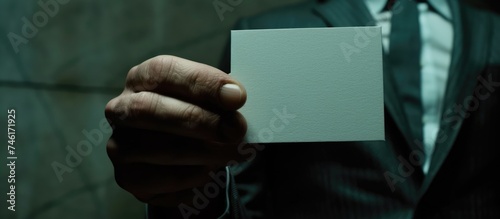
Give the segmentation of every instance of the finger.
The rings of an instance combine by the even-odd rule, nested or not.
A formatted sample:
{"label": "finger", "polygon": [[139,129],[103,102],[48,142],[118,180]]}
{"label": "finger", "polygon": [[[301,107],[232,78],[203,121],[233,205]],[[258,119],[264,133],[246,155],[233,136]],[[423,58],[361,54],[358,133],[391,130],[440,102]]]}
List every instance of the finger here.
{"label": "finger", "polygon": [[150,91],[183,100],[198,105],[208,105],[218,109],[231,110],[235,110],[241,107],[246,100],[246,92],[243,85],[225,73],[213,67],[203,64],[172,56],[159,56],[148,60],[136,67],[132,68],[127,76],[126,83],[126,87],[132,92]]}
{"label": "finger", "polygon": [[136,163],[132,164],[124,164],[115,166],[115,179],[119,186],[128,191],[134,194],[148,195],[152,195],[164,193],[172,193],[203,185],[212,180],[210,172],[214,172],[216,171],[203,166],[169,166]]}
{"label": "finger", "polygon": [[194,139],[138,129],[117,128],[108,142],[107,147],[108,155],[113,163],[143,163],[161,165],[205,165],[219,167],[227,165],[230,160],[242,161],[246,158],[243,154],[239,152],[239,145],[231,145],[213,142],[208,142]]}
{"label": "finger", "polygon": [[162,132],[177,135],[211,141],[230,142],[237,142],[242,140],[246,131],[246,122],[242,115],[237,112],[228,112],[221,114],[217,114],[194,105],[172,98],[149,92],[142,92],[137,93],[121,95],[108,103],[106,107],[106,117],[110,119],[114,125],[118,125]]}
{"label": "finger", "polygon": [[[162,207],[174,207],[173,209],[169,209],[171,213],[167,215],[174,215],[179,213],[178,205],[182,203],[188,204],[192,203],[193,199],[195,195],[191,189],[184,190],[172,193],[165,193],[152,195],[150,194],[140,194],[134,195],[137,199],[143,202],[154,206],[148,206],[151,207],[157,206]],[[163,212],[167,209],[162,209]],[[173,218],[175,217],[170,217]]]}
{"label": "finger", "polygon": [[[150,204],[149,208],[156,208],[155,213],[161,213],[157,216],[163,215],[157,218],[183,218],[186,210],[190,210],[189,207],[197,209],[199,208],[200,193],[207,197],[210,201],[210,203],[205,203],[211,206],[204,209],[198,209],[200,210],[198,217],[201,218],[218,218],[224,210],[226,206],[225,203],[225,185],[221,186],[210,182],[201,187],[180,191],[175,193],[161,194],[153,195],[155,196],[141,197],[143,201],[146,200],[146,203]],[[185,209],[180,211],[180,205],[183,204]]]}

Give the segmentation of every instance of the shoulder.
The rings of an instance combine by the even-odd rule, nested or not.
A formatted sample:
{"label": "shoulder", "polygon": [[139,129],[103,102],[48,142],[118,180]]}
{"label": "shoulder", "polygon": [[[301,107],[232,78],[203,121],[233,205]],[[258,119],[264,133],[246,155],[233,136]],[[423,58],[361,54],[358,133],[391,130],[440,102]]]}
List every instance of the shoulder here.
{"label": "shoulder", "polygon": [[258,14],[257,15],[240,19],[235,28],[236,29],[259,29],[282,28],[290,28],[313,27],[323,27],[326,25],[322,19],[316,15],[313,9],[319,5],[318,1],[309,1],[300,3],[275,9]]}

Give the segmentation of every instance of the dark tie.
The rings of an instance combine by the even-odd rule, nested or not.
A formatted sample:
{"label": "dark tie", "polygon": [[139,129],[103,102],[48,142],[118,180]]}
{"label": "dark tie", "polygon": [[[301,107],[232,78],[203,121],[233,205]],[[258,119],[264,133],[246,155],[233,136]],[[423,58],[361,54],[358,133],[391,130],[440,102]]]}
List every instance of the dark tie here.
{"label": "dark tie", "polygon": [[423,139],[423,126],[422,121],[423,109],[421,101],[421,83],[420,74],[421,68],[420,64],[421,42],[417,2],[413,0],[400,0],[393,4],[392,10],[391,29],[389,52],[389,60],[393,70],[394,78],[396,82],[403,105],[404,110],[408,119],[411,131],[414,137],[422,141]]}

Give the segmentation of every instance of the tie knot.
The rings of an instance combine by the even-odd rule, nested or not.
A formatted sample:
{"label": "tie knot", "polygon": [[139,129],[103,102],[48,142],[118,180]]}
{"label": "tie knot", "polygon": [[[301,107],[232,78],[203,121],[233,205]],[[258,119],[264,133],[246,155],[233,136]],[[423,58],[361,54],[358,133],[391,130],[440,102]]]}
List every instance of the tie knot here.
{"label": "tie knot", "polygon": [[391,2],[393,3],[399,1],[412,1],[420,3],[426,3],[429,1],[425,0],[388,0],[388,3]]}
{"label": "tie knot", "polygon": [[388,11],[392,10],[392,9],[394,6],[396,2],[396,0],[388,0],[383,10],[384,11]]}
{"label": "tie knot", "polygon": [[418,3],[428,3],[428,1],[426,0],[387,0],[387,2],[383,10],[385,11],[390,10],[392,10],[396,3],[397,2],[399,1],[401,3],[404,1],[412,1]]}

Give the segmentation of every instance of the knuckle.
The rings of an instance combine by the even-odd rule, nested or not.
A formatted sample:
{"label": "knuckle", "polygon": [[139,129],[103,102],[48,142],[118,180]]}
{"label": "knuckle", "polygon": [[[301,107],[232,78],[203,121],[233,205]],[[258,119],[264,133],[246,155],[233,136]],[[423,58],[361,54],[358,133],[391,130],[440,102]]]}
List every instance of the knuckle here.
{"label": "knuckle", "polygon": [[117,169],[115,166],[115,175],[114,173],[115,180],[118,186],[127,191],[131,193],[135,193],[135,191],[132,187],[132,185],[130,182],[130,180],[126,179],[120,171],[118,167]]}
{"label": "knuckle", "polygon": [[152,102],[153,98],[150,94],[151,93],[143,92],[138,92],[140,93],[136,93],[130,94],[129,100],[126,112],[127,116],[135,119],[143,117],[149,114],[150,113],[153,106]]}
{"label": "knuckle", "polygon": [[107,121],[111,124],[120,120],[124,120],[122,119],[125,118],[126,113],[123,108],[123,99],[124,97],[125,96],[121,95],[112,99],[106,104],[105,109],[105,117],[109,120]]}
{"label": "knuckle", "polygon": [[193,105],[189,105],[181,114],[181,117],[185,123],[186,128],[192,130],[199,130],[197,131],[203,130],[204,133],[208,133],[210,135],[216,132],[216,128],[219,122],[220,118],[217,114],[211,113],[197,106]]}
{"label": "knuckle", "polygon": [[212,74],[204,69],[199,69],[190,74],[187,80],[189,84],[190,89],[194,94],[199,95],[203,95],[214,96],[217,94],[218,90],[222,83],[222,77],[217,74]]}
{"label": "knuckle", "polygon": [[126,159],[129,157],[132,151],[129,146],[129,142],[133,142],[130,144],[135,145],[134,142],[135,138],[134,136],[130,137],[129,138],[130,133],[126,136],[121,133],[117,134],[119,135],[113,135],[108,141],[106,145],[106,153],[113,166],[118,167],[125,165],[131,162]]}
{"label": "knuckle", "polygon": [[160,55],[152,58],[139,65],[134,67],[128,72],[126,82],[126,87],[136,91],[148,90],[147,91],[155,90],[163,80],[167,79],[171,73],[175,71],[176,61],[175,57],[166,55]]}
{"label": "knuckle", "polygon": [[137,76],[139,72],[139,67],[141,66],[133,66],[128,72],[126,78],[126,87],[129,87],[133,86],[136,82]]}
{"label": "knuckle", "polygon": [[141,82],[142,90],[155,90],[161,82],[163,80],[169,75],[169,72],[174,64],[173,62],[173,58],[169,56],[158,56],[151,59],[147,62],[146,69],[142,75],[141,73],[139,79]]}
{"label": "knuckle", "polygon": [[221,121],[221,116],[217,114],[209,113],[208,112],[205,116],[205,120],[208,127],[211,127],[211,130],[214,134],[218,128],[219,125]]}
{"label": "knuckle", "polygon": [[148,188],[144,182],[145,181],[150,181],[150,179],[145,176],[141,176],[139,173],[142,171],[147,171],[144,169],[138,169],[137,166],[133,166],[128,164],[118,164],[114,166],[114,175],[115,181],[118,186],[134,195],[139,194],[144,194]]}
{"label": "knuckle", "polygon": [[112,118],[115,112],[116,104],[116,98],[109,100],[105,107],[105,117],[109,119],[113,119]]}
{"label": "knuckle", "polygon": [[150,203],[153,198],[153,196],[152,195],[148,195],[143,193],[137,193],[133,194],[136,199],[143,203]]}
{"label": "knuckle", "polygon": [[115,140],[111,138],[112,139],[109,139],[106,146],[106,150],[107,154],[113,164],[116,159],[118,155],[118,145],[117,145]]}
{"label": "knuckle", "polygon": [[195,129],[198,128],[198,127],[203,120],[203,110],[200,108],[194,105],[188,105],[181,113],[181,119],[182,117],[183,121],[186,121],[186,126],[191,129]]}
{"label": "knuckle", "polygon": [[165,55],[161,55],[163,56],[158,56],[151,59],[148,63],[148,71],[152,74],[158,76],[162,76],[168,79],[170,75],[175,74],[177,71],[177,59],[173,56]]}
{"label": "knuckle", "polygon": [[171,56],[161,55],[162,56],[157,56],[149,60],[147,65],[150,72],[154,74],[162,74],[164,71],[169,72],[169,71],[172,66],[174,61],[172,60],[175,59]]}

